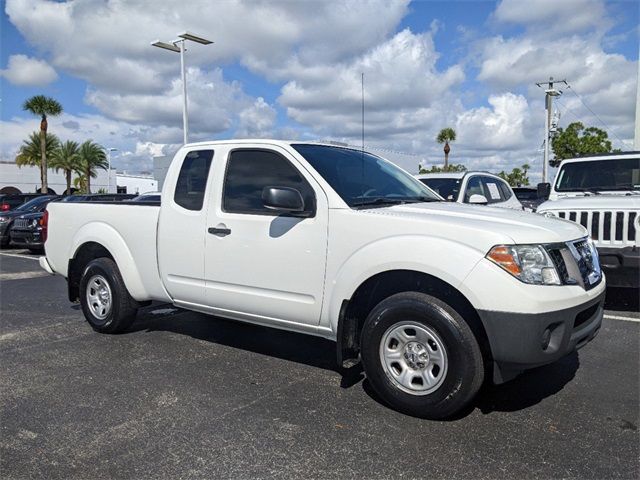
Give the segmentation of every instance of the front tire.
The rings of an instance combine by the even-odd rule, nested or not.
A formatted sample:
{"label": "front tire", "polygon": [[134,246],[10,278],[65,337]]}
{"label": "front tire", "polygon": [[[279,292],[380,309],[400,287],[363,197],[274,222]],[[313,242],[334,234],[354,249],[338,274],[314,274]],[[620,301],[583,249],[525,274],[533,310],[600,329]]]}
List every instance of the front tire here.
{"label": "front tire", "polygon": [[137,311],[137,304],[127,290],[118,268],[114,261],[109,258],[99,258],[90,262],[85,269],[80,281],[80,302],[85,318],[94,330],[98,332],[111,334],[120,333],[127,330],[135,319]]}
{"label": "front tire", "polygon": [[462,409],[474,398],[484,379],[484,366],[481,352],[477,341],[469,326],[453,307],[436,298],[419,292],[403,292],[391,296],[379,303],[369,314],[363,327],[361,338],[361,352],[364,370],[374,391],[388,404],[399,411],[417,417],[432,419],[441,419],[449,417]]}

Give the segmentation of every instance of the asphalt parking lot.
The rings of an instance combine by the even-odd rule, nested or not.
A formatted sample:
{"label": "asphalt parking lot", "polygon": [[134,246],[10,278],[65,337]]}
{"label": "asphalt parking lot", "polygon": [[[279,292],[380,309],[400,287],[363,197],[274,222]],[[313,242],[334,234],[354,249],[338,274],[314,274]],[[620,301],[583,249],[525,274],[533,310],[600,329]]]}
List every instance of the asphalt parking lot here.
{"label": "asphalt parking lot", "polygon": [[321,339],[242,324],[175,309],[169,305],[154,305],[143,309],[130,333],[114,336],[94,334],[77,306],[67,302],[65,280],[41,272],[34,256],[16,250],[0,252],[0,477],[5,478],[544,478],[637,478],[639,469],[640,340],[637,292],[609,291],[606,316],[599,336],[586,347],[554,364],[533,370],[502,386],[484,388],[474,406],[458,418],[445,422],[418,420],[397,413],[380,404],[358,371],[344,376],[335,367],[334,343]]}

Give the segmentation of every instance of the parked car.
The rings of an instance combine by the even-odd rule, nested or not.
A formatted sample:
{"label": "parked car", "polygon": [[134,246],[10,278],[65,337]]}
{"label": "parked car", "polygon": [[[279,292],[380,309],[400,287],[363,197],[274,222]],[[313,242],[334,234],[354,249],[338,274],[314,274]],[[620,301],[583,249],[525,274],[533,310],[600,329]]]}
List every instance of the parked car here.
{"label": "parked car", "polygon": [[536,211],[539,205],[545,201],[545,199],[540,197],[538,193],[538,189],[535,187],[513,187],[512,189],[516,197],[520,202],[524,208],[534,212]]}
{"label": "parked car", "polygon": [[44,195],[39,193],[24,193],[20,194],[0,194],[0,214],[11,211],[23,204],[33,199]]}
{"label": "parked car", "polygon": [[16,218],[20,217],[22,215],[44,211],[48,203],[53,200],[59,198],[56,196],[50,196],[38,195],[30,200],[9,211],[0,212],[0,247],[5,248],[10,244],[10,230]]}
{"label": "parked car", "polygon": [[[322,144],[261,140],[234,140],[183,145],[167,170],[161,207],[140,202],[112,203],[51,203],[43,219],[47,254],[39,260],[44,270],[67,277],[69,300],[79,300],[87,322],[98,332],[115,333],[127,330],[135,318],[138,307],[154,300],[222,317],[334,339],[339,366],[348,367],[361,360],[371,387],[391,406],[409,414],[429,418],[452,416],[472,400],[486,377],[500,384],[529,368],[555,361],[594,339],[602,322],[605,285],[595,251],[583,226],[526,212],[476,207],[445,202],[411,175],[378,156],[358,150]],[[560,255],[568,247],[576,256]]]}
{"label": "parked car", "polygon": [[639,288],[640,282],[640,152],[628,152],[582,158],[568,159],[562,162],[552,186],[548,184],[541,186],[549,190],[549,200],[538,207],[538,213],[557,217],[576,222],[585,227],[590,234],[598,250],[602,267],[606,275],[610,286]]}
{"label": "parked car", "polygon": [[523,206],[518,200],[508,183],[499,177],[490,173],[469,171],[471,172],[456,172],[425,174],[415,175],[418,179],[445,199],[452,202],[485,205],[518,210],[522,210]]}

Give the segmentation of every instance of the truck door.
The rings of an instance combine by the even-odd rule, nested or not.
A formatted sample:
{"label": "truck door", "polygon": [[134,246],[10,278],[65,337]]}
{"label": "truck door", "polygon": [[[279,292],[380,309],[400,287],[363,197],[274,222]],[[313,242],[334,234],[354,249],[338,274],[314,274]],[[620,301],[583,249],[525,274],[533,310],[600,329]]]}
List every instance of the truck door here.
{"label": "truck door", "polygon": [[162,196],[157,239],[158,259],[160,274],[166,289],[174,300],[196,304],[202,304],[205,300],[204,277],[204,248],[206,219],[208,202],[206,198],[210,189],[208,179],[214,155],[213,149],[202,148],[185,151],[182,161],[177,156],[174,162],[180,162],[179,168],[171,167],[166,178]]}
{"label": "truck door", "polygon": [[[278,147],[235,148],[228,152],[221,191],[210,202],[208,213],[208,232],[206,236],[205,273],[208,304],[222,314],[241,319],[291,327],[295,324],[317,325],[320,317],[323,293],[327,245],[328,205],[326,195],[312,177],[288,151]],[[263,189],[270,186],[295,188],[301,193],[308,216],[298,216],[277,213],[264,207],[262,200]]]}

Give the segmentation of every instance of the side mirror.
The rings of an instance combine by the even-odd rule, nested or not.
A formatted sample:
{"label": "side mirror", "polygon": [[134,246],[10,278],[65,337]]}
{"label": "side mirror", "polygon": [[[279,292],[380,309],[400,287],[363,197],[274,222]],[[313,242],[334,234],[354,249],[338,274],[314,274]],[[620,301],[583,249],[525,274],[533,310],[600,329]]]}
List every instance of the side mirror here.
{"label": "side mirror", "polygon": [[550,183],[539,183],[537,186],[537,195],[538,199],[546,200],[548,199],[550,195],[551,187]]}
{"label": "side mirror", "polygon": [[487,199],[484,195],[476,194],[472,194],[469,199],[468,203],[471,204],[475,204],[484,205],[488,204],[488,200]]}
{"label": "side mirror", "polygon": [[304,202],[301,193],[296,189],[288,187],[280,187],[270,186],[264,188],[262,194],[263,205],[267,208],[273,210],[280,211],[284,213],[300,213],[304,212]]}

